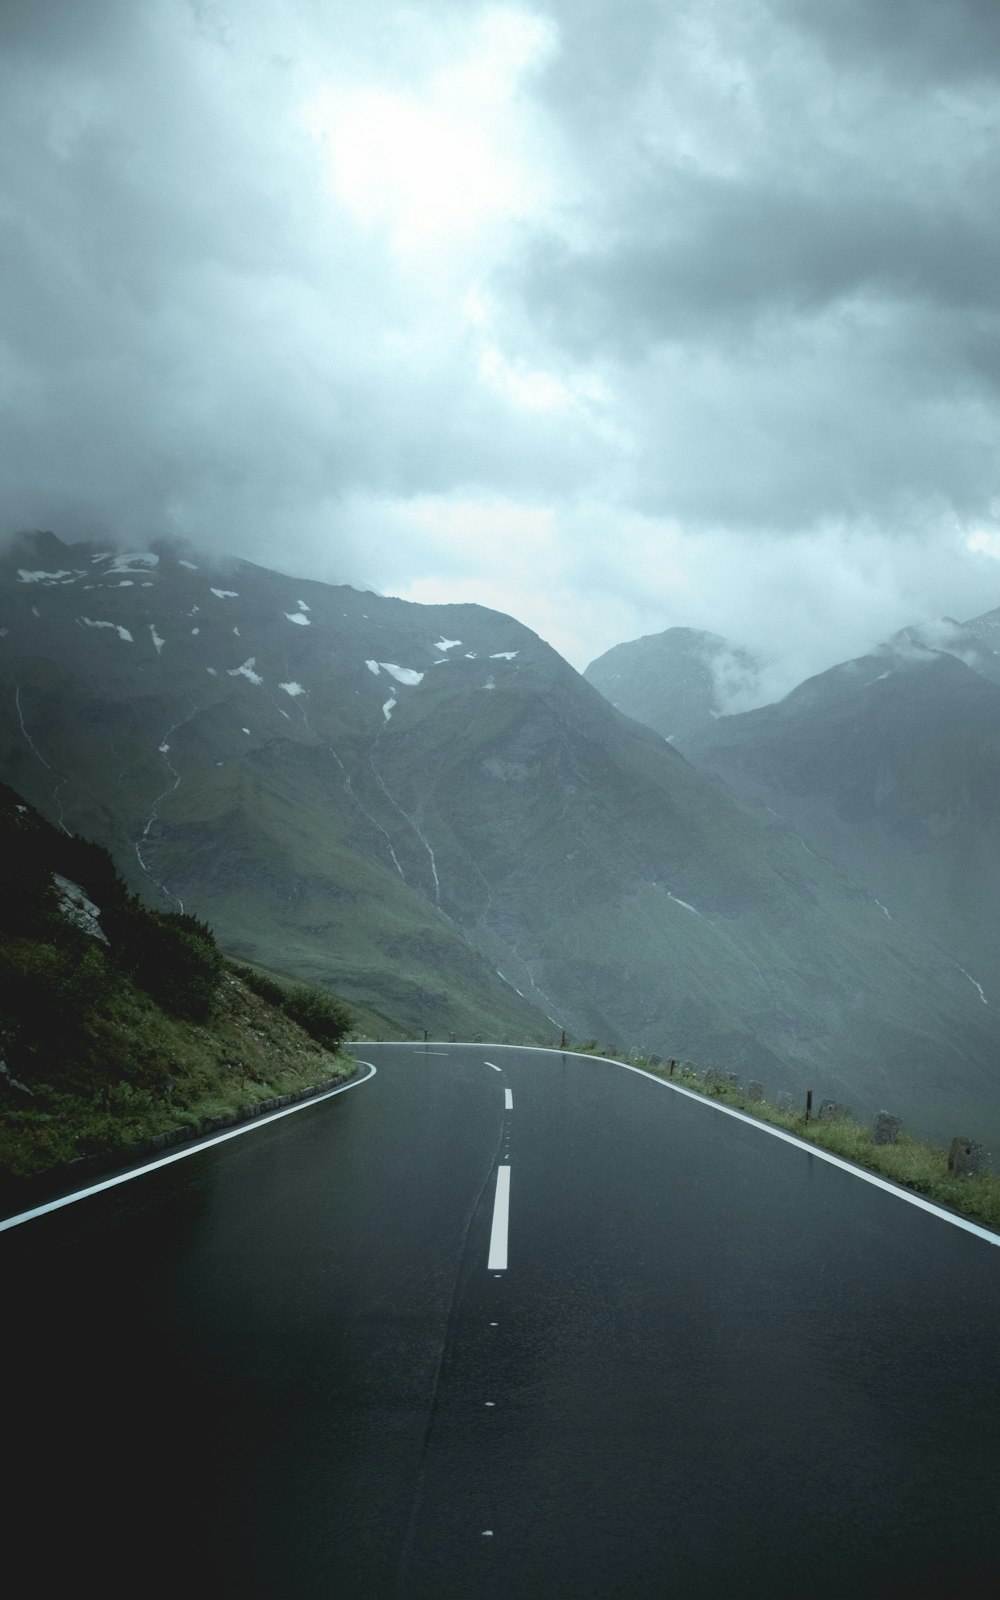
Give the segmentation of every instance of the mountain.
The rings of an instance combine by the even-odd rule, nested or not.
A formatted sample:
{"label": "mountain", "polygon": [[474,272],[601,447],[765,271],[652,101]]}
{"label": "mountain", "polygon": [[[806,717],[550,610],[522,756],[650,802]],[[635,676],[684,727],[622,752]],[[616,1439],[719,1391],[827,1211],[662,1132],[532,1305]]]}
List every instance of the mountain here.
{"label": "mountain", "polygon": [[771,808],[813,849],[833,860],[876,895],[885,917],[923,930],[956,965],[980,1009],[1000,1008],[1000,816],[995,798],[1000,790],[1000,673],[982,646],[990,634],[979,619],[963,628],[967,638],[951,638],[957,652],[925,645],[920,630],[905,630],[876,654],[843,664],[805,682],[778,704],[721,720],[711,732],[691,740],[691,757],[705,770],[722,778],[733,793]]}
{"label": "mountain", "polygon": [[586,666],[583,676],[619,710],[650,727],[686,752],[689,737],[708,729],[722,713],[732,691],[755,684],[762,666],[749,652],[712,633],[677,627],[615,646]]}
{"label": "mountain", "polygon": [[106,844],[130,887],[166,909],[197,909],[233,955],[338,989],[362,1005],[387,1012],[408,1027],[551,1041],[555,1024],[499,976],[425,891],[433,885],[433,860],[420,837],[419,818],[403,816],[381,768],[394,700],[412,688],[410,668],[378,665],[402,639],[386,618],[400,602],[280,577],[248,564],[211,568],[180,551],[108,552],[41,534],[16,541],[0,565],[0,672],[8,712],[0,731],[0,772],[54,821]]}
{"label": "mountain", "polygon": [[1000,1140],[979,1113],[993,1086],[998,1025],[951,957],[918,928],[889,921],[866,890],[692,765],[654,733],[620,713],[534,634],[513,619],[477,606],[422,606],[168,548],[119,553],[32,535],[7,552],[0,575],[0,775],[56,823],[104,842],[131,885],[156,904],[205,918],[229,953],[319,983],[416,1027],[551,1041],[566,1032],[753,1073],[772,1091],[814,1089],[866,1112],[884,1105],[939,1142],[960,1131]]}
{"label": "mountain", "polygon": [[897,633],[882,648],[882,653],[906,653],[907,647],[951,655],[991,682],[1000,683],[1000,610],[993,610],[962,624],[946,617],[933,622],[909,626]]}

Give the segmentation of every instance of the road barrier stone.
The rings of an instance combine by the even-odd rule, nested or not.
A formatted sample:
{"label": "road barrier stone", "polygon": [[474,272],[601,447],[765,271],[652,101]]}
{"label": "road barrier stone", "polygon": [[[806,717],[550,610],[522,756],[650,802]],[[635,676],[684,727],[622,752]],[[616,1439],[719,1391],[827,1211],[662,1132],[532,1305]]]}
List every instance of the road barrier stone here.
{"label": "road barrier stone", "polygon": [[954,1175],[965,1175],[986,1171],[989,1167],[989,1154],[982,1144],[971,1140],[964,1136],[957,1136],[952,1140],[948,1156],[948,1171]]}

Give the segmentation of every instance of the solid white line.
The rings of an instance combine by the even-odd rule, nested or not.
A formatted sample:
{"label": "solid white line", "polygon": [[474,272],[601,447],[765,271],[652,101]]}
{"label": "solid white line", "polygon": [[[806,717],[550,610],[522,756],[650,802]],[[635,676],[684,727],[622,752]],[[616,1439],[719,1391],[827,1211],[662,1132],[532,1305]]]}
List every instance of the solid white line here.
{"label": "solid white line", "polygon": [[510,1166],[500,1166],[498,1169],[489,1253],[488,1270],[503,1270],[507,1269],[509,1196],[510,1190]]}
{"label": "solid white line", "polygon": [[237,1127],[148,1163],[141,1167],[113,1177],[15,1216],[0,1221],[0,1231],[4,1231],[40,1216],[142,1176],[157,1169],[199,1153],[208,1148],[240,1136],[271,1122],[292,1114],[368,1081],[377,1073],[374,1063],[359,1061],[357,1065],[369,1067],[369,1071],[365,1078],[352,1080],[320,1095],[316,1095],[268,1115],[252,1119]]}
{"label": "solid white line", "polygon": [[487,1061],[483,1063],[490,1067],[495,1071],[502,1072],[503,1069],[491,1062]]}
{"label": "solid white line", "polygon": [[865,1170],[815,1145],[766,1122],[714,1101],[699,1093],[668,1082],[642,1069],[623,1062],[613,1062],[613,1058],[590,1057],[621,1066],[675,1092],[743,1122],[766,1134],[798,1147],[856,1177],[996,1246],[1000,1246],[1000,1235],[948,1211],[876,1174]]}
{"label": "solid white line", "polygon": [[511,1110],[513,1105],[511,1089],[509,1087],[505,1089],[505,1110]]}

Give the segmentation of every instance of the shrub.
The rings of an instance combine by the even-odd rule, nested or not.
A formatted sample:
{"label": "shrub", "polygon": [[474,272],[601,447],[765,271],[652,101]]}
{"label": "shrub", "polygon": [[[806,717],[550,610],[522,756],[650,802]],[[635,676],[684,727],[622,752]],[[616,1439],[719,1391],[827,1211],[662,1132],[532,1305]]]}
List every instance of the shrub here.
{"label": "shrub", "polygon": [[353,1015],[347,1006],[336,997],[319,990],[303,987],[288,989],[282,1003],[286,1014],[320,1044],[333,1052],[337,1049],[352,1025]]}
{"label": "shrub", "polygon": [[232,969],[236,976],[255,994],[269,1004],[279,1008],[283,1006],[288,992],[286,987],[276,980],[249,967],[233,962]]}
{"label": "shrub", "polygon": [[223,957],[208,926],[187,914],[158,912],[145,907],[133,896],[111,908],[103,920],[119,966],[165,1010],[188,1020],[204,1020],[209,1015],[223,967]]}
{"label": "shrub", "polygon": [[26,1068],[29,1061],[59,1071],[65,1057],[82,1051],[90,1018],[96,1008],[105,1002],[109,988],[109,974],[103,952],[83,933],[74,938],[69,929],[63,946],[27,939],[16,939],[0,942],[0,1013],[5,1019],[5,1042],[12,1049],[14,1060]]}

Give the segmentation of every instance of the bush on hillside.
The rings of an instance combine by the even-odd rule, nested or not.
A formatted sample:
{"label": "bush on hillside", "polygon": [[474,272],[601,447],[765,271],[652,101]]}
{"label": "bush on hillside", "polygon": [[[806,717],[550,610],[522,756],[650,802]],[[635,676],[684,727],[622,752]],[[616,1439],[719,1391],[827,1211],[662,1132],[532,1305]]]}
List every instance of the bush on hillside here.
{"label": "bush on hillside", "polygon": [[0,1055],[8,1055],[19,1070],[33,1076],[42,1071],[61,1073],[67,1056],[77,1056],[85,1047],[89,1020],[106,999],[111,985],[108,964],[101,949],[87,936],[69,927],[57,944],[26,938],[11,938],[0,943]]}
{"label": "bush on hillside", "polygon": [[352,1026],[354,1018],[350,1008],[341,1000],[325,991],[302,985],[287,985],[252,968],[234,963],[233,970],[249,989],[266,1002],[280,1009],[325,1048],[335,1052]]}
{"label": "bush on hillside", "polygon": [[284,1012],[326,1049],[336,1051],[351,1027],[353,1018],[349,1008],[336,997],[316,989],[297,987],[287,991],[283,1003]]}
{"label": "bush on hillside", "polygon": [[245,965],[233,963],[232,970],[236,975],[250,990],[267,1003],[278,1008],[282,1008],[288,992],[286,986],[276,980]]}
{"label": "bush on hillside", "polygon": [[161,1006],[176,1016],[201,1022],[209,1016],[223,968],[223,959],[209,927],[188,914],[152,911],[130,896],[124,902],[109,909],[102,921],[120,967]]}

